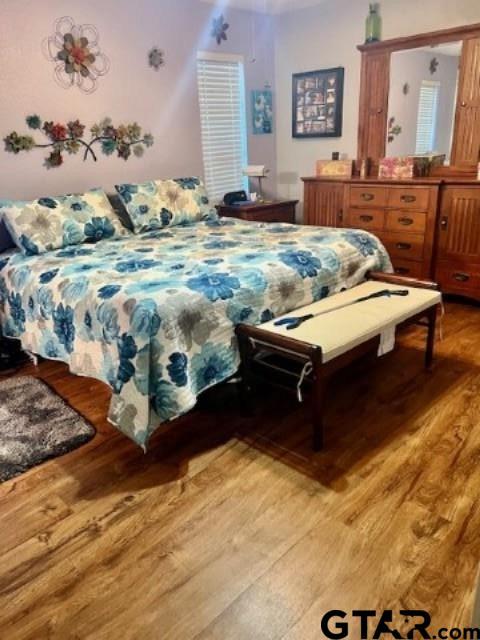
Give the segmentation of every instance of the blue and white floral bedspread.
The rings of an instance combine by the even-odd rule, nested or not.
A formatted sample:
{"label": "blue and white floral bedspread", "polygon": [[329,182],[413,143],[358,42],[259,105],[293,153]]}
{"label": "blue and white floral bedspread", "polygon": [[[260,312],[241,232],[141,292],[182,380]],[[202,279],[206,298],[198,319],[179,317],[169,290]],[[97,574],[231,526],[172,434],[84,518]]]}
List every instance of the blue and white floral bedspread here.
{"label": "blue and white floral bedspread", "polygon": [[387,253],[378,239],[366,232],[280,224],[260,224],[221,219],[203,223],[63,249],[38,256],[27,257],[19,254],[0,258],[0,323],[5,336],[21,338],[24,348],[43,357],[67,362],[73,372],[105,381],[113,390],[109,419],[125,434],[144,448],[157,425],[191,410],[201,392],[236,373],[239,362],[233,327],[241,322],[258,324],[359,283],[369,269],[390,270],[391,266]]}

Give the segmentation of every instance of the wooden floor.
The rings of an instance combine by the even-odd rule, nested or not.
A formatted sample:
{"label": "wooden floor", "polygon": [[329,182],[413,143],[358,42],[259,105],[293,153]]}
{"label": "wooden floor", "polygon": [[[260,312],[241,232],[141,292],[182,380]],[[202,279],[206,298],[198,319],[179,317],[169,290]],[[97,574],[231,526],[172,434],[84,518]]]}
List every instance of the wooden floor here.
{"label": "wooden floor", "polygon": [[307,414],[290,399],[275,395],[260,402],[254,421],[238,417],[233,387],[219,388],[205,398],[200,408],[155,437],[147,456],[105,422],[109,392],[98,383],[70,375],[64,366],[47,362],[22,370],[42,378],[97,427],[98,434],[90,444],[0,486],[0,638],[38,639],[247,640],[319,640],[322,614],[331,609],[375,609],[409,607],[429,610],[437,626],[469,626],[480,551],[480,308],[449,304],[444,325],[445,334],[432,375],[422,369],[423,332],[416,329],[401,339],[401,349],[368,367],[363,362],[331,384],[326,451],[311,455]]}

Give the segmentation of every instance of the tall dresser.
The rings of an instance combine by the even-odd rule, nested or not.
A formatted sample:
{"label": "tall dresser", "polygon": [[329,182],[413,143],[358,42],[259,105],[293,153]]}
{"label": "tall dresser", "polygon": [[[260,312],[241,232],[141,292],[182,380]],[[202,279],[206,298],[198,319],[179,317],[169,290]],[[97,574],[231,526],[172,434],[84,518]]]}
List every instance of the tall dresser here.
{"label": "tall dresser", "polygon": [[396,273],[414,278],[432,278],[439,282],[444,292],[463,295],[480,300],[480,183],[472,180],[433,178],[402,180],[315,178],[304,178],[305,189],[304,224],[363,229],[379,237],[388,250]]}

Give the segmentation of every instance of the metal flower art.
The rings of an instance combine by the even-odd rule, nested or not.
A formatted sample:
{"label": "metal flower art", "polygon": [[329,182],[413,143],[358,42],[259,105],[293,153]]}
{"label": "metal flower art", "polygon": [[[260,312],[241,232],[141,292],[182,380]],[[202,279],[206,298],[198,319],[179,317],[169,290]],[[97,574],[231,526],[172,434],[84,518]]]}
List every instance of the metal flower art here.
{"label": "metal flower art", "polygon": [[43,122],[37,114],[26,117],[26,123],[31,130],[41,130],[48,140],[43,143],[37,143],[31,135],[24,135],[12,132],[4,138],[5,151],[16,154],[36,148],[49,149],[49,154],[45,159],[45,167],[52,168],[62,166],[64,159],[64,154],[74,155],[83,149],[83,161],[91,156],[93,160],[97,161],[94,145],[99,143],[103,154],[109,156],[116,152],[118,157],[127,160],[133,153],[137,158],[143,155],[145,147],[151,147],[155,141],[150,133],[143,133],[141,128],[136,122],[125,125],[114,126],[110,118],[106,118],[90,128],[90,139],[84,139],[86,127],[78,120],[70,121],[65,124],[48,121]]}
{"label": "metal flower art", "polygon": [[150,51],[148,55],[149,65],[151,67],[157,71],[163,66],[165,65],[165,52],[161,49],[157,47],[153,47]]}
{"label": "metal flower art", "polygon": [[107,73],[110,67],[109,59],[100,51],[98,33],[94,25],[76,25],[72,17],[62,17],[55,22],[53,35],[45,39],[42,46],[46,58],[55,64],[54,77],[59,86],[65,89],[76,86],[83,92],[89,94],[95,91],[97,87],[97,79]]}
{"label": "metal flower art", "polygon": [[221,45],[222,41],[227,41],[227,33],[226,33],[229,28],[229,24],[225,22],[223,14],[217,18],[214,18],[212,24],[212,29],[211,36],[216,39],[218,45]]}
{"label": "metal flower art", "polygon": [[434,75],[437,71],[439,64],[439,62],[437,58],[435,57],[431,59],[429,67],[430,73],[432,75]]}

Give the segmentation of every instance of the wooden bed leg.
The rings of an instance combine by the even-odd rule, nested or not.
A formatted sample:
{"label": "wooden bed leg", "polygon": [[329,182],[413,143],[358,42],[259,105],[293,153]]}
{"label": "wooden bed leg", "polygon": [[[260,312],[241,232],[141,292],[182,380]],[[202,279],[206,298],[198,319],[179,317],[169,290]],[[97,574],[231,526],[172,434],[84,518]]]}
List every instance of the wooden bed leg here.
{"label": "wooden bed leg", "polygon": [[426,350],[425,361],[425,365],[426,369],[430,371],[432,368],[434,356],[434,352],[436,333],[436,328],[437,316],[438,308],[435,306],[428,311],[428,328]]}
{"label": "wooden bed leg", "polygon": [[317,364],[315,367],[314,378],[315,382],[314,383],[312,397],[312,413],[313,435],[313,446],[314,452],[318,452],[322,450],[324,446],[324,412],[325,386],[326,382],[320,370],[321,365]]}

